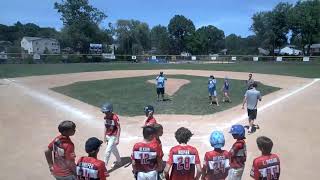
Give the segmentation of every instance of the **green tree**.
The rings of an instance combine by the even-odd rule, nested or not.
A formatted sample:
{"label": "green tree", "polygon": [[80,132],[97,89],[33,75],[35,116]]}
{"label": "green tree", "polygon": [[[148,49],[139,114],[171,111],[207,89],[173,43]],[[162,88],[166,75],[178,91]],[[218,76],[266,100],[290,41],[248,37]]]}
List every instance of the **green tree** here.
{"label": "green tree", "polygon": [[225,44],[229,54],[236,55],[248,55],[257,54],[258,52],[259,43],[256,36],[252,35],[245,38],[243,38],[234,34],[231,34],[225,38]]}
{"label": "green tree", "polygon": [[293,43],[298,44],[296,45],[300,44],[299,48],[300,46],[302,49],[305,45],[309,45],[308,47],[308,51],[306,52],[309,52],[310,46],[311,44],[316,42],[316,41],[319,36],[320,28],[320,1],[318,0],[312,0],[308,1],[298,1],[292,9],[289,14],[289,21],[290,27],[293,33]]}
{"label": "green tree", "polygon": [[224,40],[225,36],[223,31],[215,27],[215,26],[210,25],[208,26],[204,26],[200,28],[196,31],[196,35],[198,39],[199,47],[199,49],[200,52],[197,53],[203,54],[216,53],[220,50],[224,48]]}
{"label": "green tree", "polygon": [[168,54],[169,52],[169,45],[170,47],[169,40],[169,34],[167,28],[164,26],[159,25],[152,28],[150,33],[151,45],[152,48],[156,48],[156,53],[161,54]]}
{"label": "green tree", "polygon": [[117,38],[117,42],[118,42],[120,46],[119,49],[120,53],[129,54],[140,54],[150,49],[150,30],[148,24],[135,20],[118,20],[116,24],[115,30],[115,34]]}
{"label": "green tree", "polygon": [[192,21],[181,15],[175,15],[170,21],[168,27],[169,34],[170,38],[171,49],[172,53],[179,54],[183,51],[190,51],[190,47],[193,47],[189,45],[188,44],[195,38],[191,37],[194,35],[195,31],[195,27]]}
{"label": "green tree", "polygon": [[101,11],[89,4],[89,0],[65,0],[60,3],[56,2],[53,7],[61,14],[61,19],[64,25],[62,32],[63,45],[68,45],[79,52],[86,53],[88,52],[90,42],[91,43],[107,43],[108,39],[108,34],[105,33],[105,31],[100,29],[99,25],[107,16]]}
{"label": "green tree", "polygon": [[251,29],[254,32],[261,43],[260,45],[264,48],[271,49],[273,53],[273,51],[276,47],[280,47],[286,44],[287,44],[287,35],[289,31],[288,16],[289,11],[292,7],[292,5],[288,3],[279,3],[272,11],[260,12],[254,14],[252,18],[253,22]]}

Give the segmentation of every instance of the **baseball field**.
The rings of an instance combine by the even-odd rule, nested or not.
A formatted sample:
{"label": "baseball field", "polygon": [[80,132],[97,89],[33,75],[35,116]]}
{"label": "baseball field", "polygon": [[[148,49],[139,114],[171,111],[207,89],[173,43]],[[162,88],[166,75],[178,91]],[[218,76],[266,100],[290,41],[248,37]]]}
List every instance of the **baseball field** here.
{"label": "baseball field", "polygon": [[[287,63],[257,62],[257,63],[209,64],[89,64],[40,64],[34,65],[8,64],[0,65],[0,150],[1,168],[0,179],[52,179],[45,159],[44,152],[48,144],[58,133],[57,126],[63,120],[73,120],[77,126],[76,134],[71,138],[75,145],[77,157],[85,155],[84,144],[89,137],[95,136],[103,139],[103,115],[98,107],[105,101],[110,101],[115,104],[114,111],[120,115],[121,131],[120,143],[118,147],[123,161],[123,166],[110,172],[110,179],[133,179],[130,163],[131,150],[134,143],[142,139],[141,127],[144,123],[143,106],[150,103],[156,107],[155,117],[164,127],[164,133],[161,138],[166,160],[170,148],[177,144],[173,133],[181,126],[189,128],[194,134],[189,143],[197,148],[202,161],[205,152],[212,149],[209,143],[209,136],[212,131],[217,129],[223,131],[226,138],[225,149],[229,150],[234,140],[228,132],[231,125],[238,123],[245,125],[247,121],[246,111],[240,108],[244,90],[244,82],[248,77],[248,73],[253,73],[253,78],[259,82],[259,88],[263,94],[262,101],[258,107],[258,115],[257,122],[261,127],[256,133],[246,136],[248,156],[243,179],[250,179],[249,174],[253,159],[261,154],[255,143],[256,137],[264,135],[271,138],[274,143],[273,152],[279,155],[281,162],[281,179],[287,180],[300,179],[319,179],[318,168],[320,145],[320,140],[317,134],[319,130],[320,94],[320,64],[308,63]],[[219,107],[213,108],[209,106],[206,83],[208,78],[211,74],[218,78],[218,90],[220,90],[223,78],[227,76],[231,81],[231,93],[232,103],[221,103]],[[166,95],[171,101],[157,102],[154,84],[150,83],[158,74],[162,70],[168,78],[168,91]],[[103,159],[105,144],[97,157]],[[111,155],[111,162],[115,159]],[[221,91],[219,95],[221,100]]]}

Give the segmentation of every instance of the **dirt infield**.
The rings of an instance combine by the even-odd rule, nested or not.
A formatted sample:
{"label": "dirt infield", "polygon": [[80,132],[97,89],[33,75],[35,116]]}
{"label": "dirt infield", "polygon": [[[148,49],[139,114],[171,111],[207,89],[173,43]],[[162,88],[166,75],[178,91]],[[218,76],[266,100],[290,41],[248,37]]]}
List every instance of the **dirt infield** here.
{"label": "dirt infield", "polygon": [[[127,70],[125,71],[107,71],[26,77],[1,80],[0,85],[0,149],[2,162],[0,166],[0,179],[53,179],[49,172],[44,155],[44,151],[49,141],[57,135],[57,126],[61,120],[69,119],[77,123],[77,132],[72,139],[75,144],[77,157],[84,155],[84,143],[87,138],[92,136],[103,137],[103,126],[102,115],[98,108],[49,90],[49,88],[65,85],[79,81],[83,81],[152,75],[156,75],[159,70]],[[316,173],[318,169],[320,146],[320,138],[316,135],[320,128],[320,124],[318,116],[320,109],[319,103],[320,99],[320,82],[313,79],[261,74],[254,74],[254,79],[260,81],[265,84],[282,88],[281,90],[263,97],[263,101],[259,106],[258,121],[261,128],[258,132],[247,137],[248,149],[248,159],[243,179],[249,179],[249,172],[253,158],[260,154],[255,144],[255,138],[260,135],[270,136],[274,142],[274,152],[280,155],[282,165],[281,179],[319,179],[320,175]],[[237,122],[246,123],[245,112],[239,105],[228,110],[214,114],[201,116],[187,115],[156,115],[157,120],[164,126],[164,134],[162,138],[165,155],[171,147],[176,144],[173,133],[178,127],[183,126],[190,128],[195,134],[190,143],[198,148],[202,160],[205,152],[211,149],[208,142],[208,137],[213,129],[220,129],[224,131],[226,138],[226,149],[229,149],[233,142],[232,137],[226,132],[230,125]],[[131,117],[120,116],[122,131],[119,148],[122,157],[129,157],[134,142],[142,138],[141,127],[145,118],[141,116]],[[220,78],[227,76],[231,79],[247,79],[247,73],[215,71],[185,70],[163,70],[166,75],[176,75],[183,74],[207,77],[211,73]],[[127,168],[123,167],[112,172],[110,179],[131,179],[131,165]],[[103,157],[103,149],[98,156]]]}
{"label": "dirt infield", "polygon": [[[176,92],[183,86],[189,83],[190,83],[190,81],[185,79],[181,79],[169,78],[168,82],[167,80],[166,83],[166,90],[165,88],[166,92],[164,92],[170,96],[174,95],[175,93]],[[148,80],[147,82],[149,83],[156,84],[155,80]]]}

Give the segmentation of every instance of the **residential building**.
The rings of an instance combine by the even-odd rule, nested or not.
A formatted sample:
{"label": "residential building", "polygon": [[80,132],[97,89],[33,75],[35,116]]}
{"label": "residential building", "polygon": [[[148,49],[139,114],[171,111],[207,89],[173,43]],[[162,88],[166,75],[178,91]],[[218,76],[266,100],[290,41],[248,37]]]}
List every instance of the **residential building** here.
{"label": "residential building", "polygon": [[47,49],[48,52],[46,53],[55,54],[59,54],[60,52],[60,45],[58,41],[58,40],[50,38],[31,37],[23,37],[21,41],[21,47],[30,54],[44,54]]}

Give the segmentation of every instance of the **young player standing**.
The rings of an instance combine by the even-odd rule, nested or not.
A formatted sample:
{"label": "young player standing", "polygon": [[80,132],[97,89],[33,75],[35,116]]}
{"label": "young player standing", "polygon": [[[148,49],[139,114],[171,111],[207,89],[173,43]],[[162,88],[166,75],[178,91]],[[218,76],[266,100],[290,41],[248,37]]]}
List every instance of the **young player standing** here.
{"label": "young player standing", "polygon": [[212,75],[209,77],[208,84],[209,100],[212,102],[209,104],[214,105],[212,104],[216,103],[218,107],[219,105],[216,89],[216,86],[217,82],[214,76]]}
{"label": "young player standing", "polygon": [[243,173],[245,165],[247,154],[245,138],[245,130],[243,126],[241,125],[233,125],[231,128],[230,132],[236,141],[229,152],[230,158],[230,168],[228,176],[228,180],[241,180]]}
{"label": "young player standing", "polygon": [[229,152],[225,150],[222,150],[222,148],[225,144],[225,139],[223,133],[219,131],[213,131],[211,134],[210,139],[210,143],[212,147],[214,147],[213,151],[206,152],[205,154],[202,171],[202,180],[224,180],[228,175],[229,167],[230,169],[229,162]]}
{"label": "young player standing", "polygon": [[121,160],[117,146],[119,144],[120,134],[121,129],[120,128],[120,124],[119,119],[117,114],[113,113],[113,105],[110,103],[104,103],[101,109],[101,112],[105,114],[104,121],[105,119],[104,138],[104,142],[108,144],[107,145],[105,152],[105,164],[107,167],[111,153],[111,152],[115,155],[116,159],[116,160],[111,167],[112,168],[116,166],[120,166],[121,164]]}
{"label": "young player standing", "polygon": [[157,124],[157,122],[153,115],[154,113],[154,107],[150,105],[146,106],[145,105],[144,110],[145,114],[147,118],[144,125],[147,126],[151,126],[155,124]]}
{"label": "young player standing", "polygon": [[95,137],[92,137],[87,140],[85,144],[85,150],[88,154],[88,156],[84,156],[79,159],[76,167],[77,177],[78,180],[88,180],[86,179],[95,180],[105,180],[108,175],[107,170],[103,161],[97,159],[97,155],[99,151],[101,145],[104,142]]}
{"label": "young player standing", "polygon": [[48,148],[45,152],[45,156],[48,164],[49,165],[49,169],[54,177],[58,180],[75,180],[76,169],[75,158],[74,145],[70,138],[70,136],[74,135],[76,130],[76,126],[74,122],[70,121],[64,121],[59,124],[58,129],[61,134],[55,138],[53,140],[48,146]]}
{"label": "young player standing", "polygon": [[145,126],[144,128],[143,126],[143,137],[144,137],[143,141],[139,142],[134,145],[132,155],[131,154],[133,173],[134,173],[137,180],[157,180],[159,175],[158,173],[162,171],[162,160],[163,154],[162,150],[159,145],[154,139],[156,136],[156,131],[153,127],[149,126]]}
{"label": "young player standing", "polygon": [[231,104],[231,100],[229,96],[230,88],[230,83],[228,78],[226,77],[225,77],[223,86],[221,90],[222,90],[223,94],[223,102],[230,102]]}
{"label": "young player standing", "polygon": [[[168,179],[173,180],[196,180],[200,178],[201,174],[201,168],[200,161],[197,149],[195,147],[188,145],[187,144],[191,137],[193,135],[189,129],[182,127],[175,132],[175,137],[179,144],[179,145],[172,147],[169,153],[169,158],[166,165],[164,172],[164,176]],[[171,168],[171,172],[169,177],[169,172]]]}
{"label": "young player standing", "polygon": [[258,147],[262,154],[262,155],[254,159],[251,172],[250,174],[253,179],[258,180],[278,180],[280,176],[280,161],[279,157],[275,154],[271,153],[273,145],[273,144],[272,140],[267,137],[263,136],[257,138],[256,142]]}

